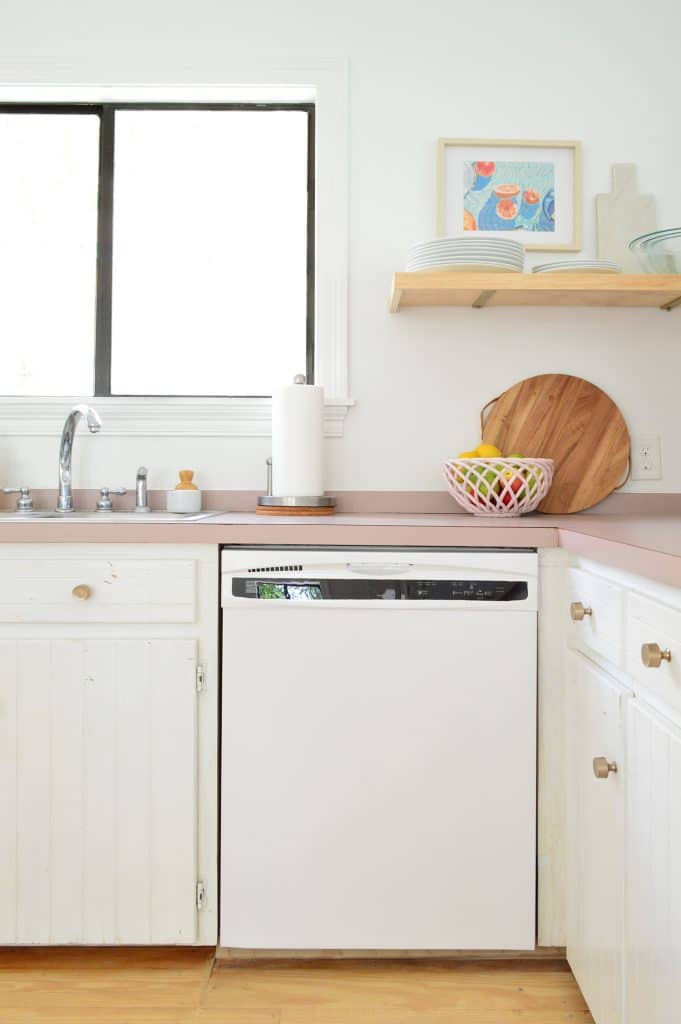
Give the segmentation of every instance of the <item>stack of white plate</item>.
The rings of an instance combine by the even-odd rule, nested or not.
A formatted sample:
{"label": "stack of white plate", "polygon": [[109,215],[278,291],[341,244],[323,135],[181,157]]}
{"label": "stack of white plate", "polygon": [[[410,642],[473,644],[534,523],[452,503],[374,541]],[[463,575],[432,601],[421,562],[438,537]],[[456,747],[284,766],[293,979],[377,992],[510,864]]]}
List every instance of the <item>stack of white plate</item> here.
{"label": "stack of white plate", "polygon": [[428,270],[523,272],[525,250],[522,244],[514,240],[494,236],[482,237],[465,237],[441,238],[412,245],[409,249],[406,268],[407,272],[430,271]]}
{"label": "stack of white plate", "polygon": [[621,273],[622,267],[614,261],[604,259],[598,260],[561,260],[540,264],[531,269],[533,273],[577,272],[582,273]]}

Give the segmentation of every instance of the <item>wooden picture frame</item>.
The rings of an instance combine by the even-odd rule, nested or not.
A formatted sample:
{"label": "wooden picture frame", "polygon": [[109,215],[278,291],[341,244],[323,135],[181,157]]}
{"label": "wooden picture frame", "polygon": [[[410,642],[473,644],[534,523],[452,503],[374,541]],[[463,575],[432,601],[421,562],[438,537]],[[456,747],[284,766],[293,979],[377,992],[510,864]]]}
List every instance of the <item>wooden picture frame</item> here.
{"label": "wooden picture frame", "polygon": [[[437,176],[437,233],[438,237],[459,236],[468,231],[491,236],[512,238],[523,243],[528,251],[575,252],[582,248],[582,187],[581,144],[577,141],[542,141],[439,138],[438,143]],[[510,183],[503,181],[505,175],[515,179]],[[543,193],[535,182],[543,184]]]}

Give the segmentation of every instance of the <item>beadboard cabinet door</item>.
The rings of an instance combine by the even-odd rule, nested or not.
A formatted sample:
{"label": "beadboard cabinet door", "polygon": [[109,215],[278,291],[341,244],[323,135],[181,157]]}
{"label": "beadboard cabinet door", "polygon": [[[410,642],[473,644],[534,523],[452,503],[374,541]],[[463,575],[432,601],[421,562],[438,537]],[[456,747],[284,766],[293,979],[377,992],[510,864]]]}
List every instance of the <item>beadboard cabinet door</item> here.
{"label": "beadboard cabinet door", "polygon": [[193,639],[78,638],[25,638],[0,639],[0,944],[191,944],[197,935],[197,704],[196,681],[197,640]]}
{"label": "beadboard cabinet door", "polygon": [[[631,693],[577,652],[568,654],[567,693],[568,730],[567,783],[567,954],[570,965],[597,1024],[623,1024],[623,911],[625,843],[624,826],[624,710]],[[598,756],[618,767],[603,778],[595,777],[593,761]]]}
{"label": "beadboard cabinet door", "polygon": [[627,840],[628,844],[626,969],[629,1024],[669,1024],[680,1019],[681,1008],[681,730],[637,699],[629,703],[627,710],[628,784],[627,815]]}

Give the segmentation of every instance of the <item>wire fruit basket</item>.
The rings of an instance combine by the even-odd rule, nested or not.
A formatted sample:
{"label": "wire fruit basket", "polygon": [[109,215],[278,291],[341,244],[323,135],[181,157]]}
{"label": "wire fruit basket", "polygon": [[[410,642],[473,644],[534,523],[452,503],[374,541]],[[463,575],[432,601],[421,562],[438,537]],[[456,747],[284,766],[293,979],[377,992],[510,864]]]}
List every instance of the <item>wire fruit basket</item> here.
{"label": "wire fruit basket", "polygon": [[475,515],[495,517],[516,517],[536,510],[549,491],[553,479],[554,463],[552,459],[510,458],[463,458],[447,460],[444,470],[448,491],[461,507]]}

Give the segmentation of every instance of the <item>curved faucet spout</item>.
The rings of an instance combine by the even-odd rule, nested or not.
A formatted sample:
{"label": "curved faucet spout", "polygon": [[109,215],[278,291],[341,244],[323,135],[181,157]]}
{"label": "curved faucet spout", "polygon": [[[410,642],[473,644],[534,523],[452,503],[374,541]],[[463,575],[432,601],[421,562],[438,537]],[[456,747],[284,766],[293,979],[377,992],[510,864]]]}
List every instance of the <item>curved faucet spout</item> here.
{"label": "curved faucet spout", "polygon": [[95,409],[85,404],[80,404],[75,406],[67,416],[62,431],[59,449],[59,488],[57,504],[57,511],[66,513],[74,511],[72,491],[72,455],[74,439],[77,424],[80,419],[84,419],[90,432],[94,434],[100,432],[102,425],[101,420]]}

